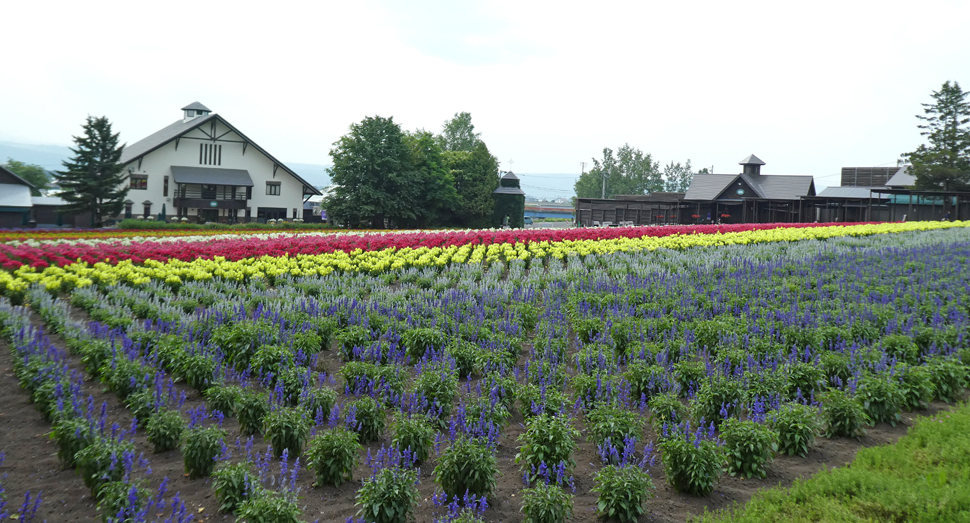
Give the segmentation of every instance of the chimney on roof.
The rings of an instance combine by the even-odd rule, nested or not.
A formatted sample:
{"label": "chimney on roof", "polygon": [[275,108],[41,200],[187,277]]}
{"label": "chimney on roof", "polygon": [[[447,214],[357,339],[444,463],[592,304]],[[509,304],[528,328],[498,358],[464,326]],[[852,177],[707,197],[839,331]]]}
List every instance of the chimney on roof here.
{"label": "chimney on roof", "polygon": [[740,162],[738,163],[743,166],[743,174],[754,176],[760,176],[760,167],[766,163],[753,154],[751,154]]}
{"label": "chimney on roof", "polygon": [[211,110],[197,101],[182,108],[184,115],[183,121],[187,122],[193,119],[201,116],[205,116],[211,113]]}

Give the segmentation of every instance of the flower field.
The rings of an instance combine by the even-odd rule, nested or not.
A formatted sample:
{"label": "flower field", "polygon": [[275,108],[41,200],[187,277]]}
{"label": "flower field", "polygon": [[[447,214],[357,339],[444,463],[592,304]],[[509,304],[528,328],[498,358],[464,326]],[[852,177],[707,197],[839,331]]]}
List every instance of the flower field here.
{"label": "flower field", "polygon": [[[61,493],[76,513],[111,521],[190,521],[239,517],[239,521],[566,521],[673,521],[746,499],[754,488],[792,481],[786,470],[812,471],[851,460],[858,445],[892,440],[911,418],[961,400],[970,381],[970,229],[959,221],[882,224],[715,226],[552,230],[207,235],[148,238],[10,238],[0,245],[0,366],[32,402],[61,472],[49,472],[53,480],[78,472]],[[37,497],[15,516],[59,521],[58,507]],[[970,510],[963,498],[933,499],[935,514],[960,514]],[[30,484],[15,466],[9,485]],[[31,432],[25,447],[41,445]]]}

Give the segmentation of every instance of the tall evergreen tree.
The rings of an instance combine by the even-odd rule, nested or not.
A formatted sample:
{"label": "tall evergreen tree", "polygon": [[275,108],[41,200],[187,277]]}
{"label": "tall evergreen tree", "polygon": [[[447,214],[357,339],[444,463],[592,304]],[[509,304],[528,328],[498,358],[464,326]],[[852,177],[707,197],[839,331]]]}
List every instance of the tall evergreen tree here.
{"label": "tall evergreen tree", "polygon": [[922,144],[915,151],[902,155],[911,162],[910,173],[916,177],[916,187],[920,189],[952,191],[970,189],[970,104],[967,99],[970,92],[963,92],[957,82],[946,81],[940,89],[931,94],[936,103],[924,104],[924,115],[916,115],[922,123],[918,127],[927,138],[929,145]]}
{"label": "tall evergreen tree", "polygon": [[124,200],[128,192],[127,177],[123,173],[123,166],[119,163],[124,145],[119,146],[118,133],[112,134],[111,124],[106,117],[97,118],[89,116],[83,126],[84,136],[74,136],[75,147],[70,149],[75,155],[69,160],[63,162],[64,170],[55,172],[54,176],[62,190],[60,195],[67,203],[63,211],[70,214],[90,213],[92,226],[101,227],[105,220],[120,214],[124,206]]}

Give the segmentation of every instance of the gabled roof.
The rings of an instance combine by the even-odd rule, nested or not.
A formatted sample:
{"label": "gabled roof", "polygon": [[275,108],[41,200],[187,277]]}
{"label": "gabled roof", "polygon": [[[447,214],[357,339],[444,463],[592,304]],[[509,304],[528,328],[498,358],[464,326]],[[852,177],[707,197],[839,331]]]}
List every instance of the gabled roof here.
{"label": "gabled roof", "polygon": [[908,170],[908,166],[902,166],[886,183],[886,187],[910,187],[915,185],[916,181],[915,176],[909,174]]}
{"label": "gabled roof", "polygon": [[518,180],[519,178],[511,171],[507,171],[502,177],[502,179],[511,180]]}
{"label": "gabled roof", "polygon": [[753,154],[751,154],[739,162],[739,165],[765,165],[765,163]]}
{"label": "gabled roof", "polygon": [[499,187],[493,191],[493,194],[506,194],[521,195],[525,195],[525,192],[521,189],[517,187]]}
{"label": "gabled roof", "polygon": [[12,182],[13,184],[24,185],[32,189],[37,189],[34,185],[19,176],[2,165],[0,165],[0,184],[9,184]]}
{"label": "gabled roof", "polygon": [[182,108],[181,110],[200,110],[210,112],[212,111],[202,104],[200,102],[196,101]]}
{"label": "gabled roof", "polygon": [[724,191],[739,175],[711,174],[695,174],[688,189],[684,198],[686,200],[712,200]]}
{"label": "gabled roof", "polygon": [[803,196],[815,196],[813,177],[810,175],[761,175],[756,177],[741,175],[758,192],[761,198],[775,200],[796,200]]}
{"label": "gabled roof", "polygon": [[758,176],[713,174],[695,174],[684,198],[686,200],[699,200],[704,201],[714,200],[739,178],[747,184],[758,198],[776,200],[796,200],[802,196],[811,196],[815,195],[813,177],[809,175],[762,175]]}
{"label": "gabled roof", "polygon": [[320,194],[319,190],[309,183],[246,136],[219,115],[215,113],[186,120],[179,120],[155,133],[131,145],[125,147],[122,152],[120,163],[128,164],[154,151],[175,139],[180,137],[206,123],[216,119],[300,182],[312,192],[306,194]]}
{"label": "gabled roof", "polygon": [[856,199],[869,199],[867,198],[879,199],[881,195],[871,192],[873,188],[867,187],[845,186],[830,186],[821,191],[817,197],[839,198]]}

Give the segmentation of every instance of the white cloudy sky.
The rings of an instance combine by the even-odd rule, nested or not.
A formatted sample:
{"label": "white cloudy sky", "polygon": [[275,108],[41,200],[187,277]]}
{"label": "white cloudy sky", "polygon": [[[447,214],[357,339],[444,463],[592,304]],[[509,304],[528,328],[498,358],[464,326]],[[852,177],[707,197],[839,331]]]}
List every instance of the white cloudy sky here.
{"label": "white cloudy sky", "polygon": [[815,174],[819,186],[835,184],[841,166],[893,165],[900,154],[921,144],[914,116],[946,79],[970,88],[970,4],[967,0],[873,1],[602,1],[594,2],[382,0],[274,2],[218,2],[11,1],[4,4],[3,80],[0,84],[0,140],[68,145],[87,114],[108,116],[125,141],[134,142],[180,117],[179,108],[198,99],[281,159],[292,162],[328,164],[331,144],[366,115],[391,116],[405,128],[437,130],[457,111],[468,111],[492,152],[519,173],[579,173],[580,163],[627,142],[662,162],[692,160],[695,167],[714,166],[716,172],[737,172],[740,159],[753,152],[767,162],[767,174]]}

